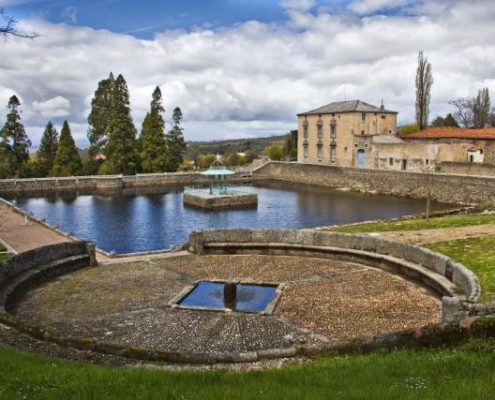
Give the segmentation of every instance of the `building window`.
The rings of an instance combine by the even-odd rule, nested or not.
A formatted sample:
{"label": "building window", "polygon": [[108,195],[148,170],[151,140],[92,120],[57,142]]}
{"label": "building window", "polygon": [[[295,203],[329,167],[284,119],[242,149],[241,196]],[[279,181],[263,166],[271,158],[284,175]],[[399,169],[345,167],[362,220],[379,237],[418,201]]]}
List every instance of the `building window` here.
{"label": "building window", "polygon": [[336,126],[332,125],[331,128],[331,138],[334,139],[336,138]]}
{"label": "building window", "polygon": [[305,120],[303,124],[303,135],[306,140],[308,137],[308,122]]}
{"label": "building window", "polygon": [[361,115],[362,119],[363,124],[366,120],[366,113],[362,113],[362,117]]}
{"label": "building window", "polygon": [[304,146],[304,157],[307,158],[308,156],[308,147],[306,146]]}
{"label": "building window", "polygon": [[394,162],[394,159],[393,158],[389,158],[389,166],[393,166]]}
{"label": "building window", "polygon": [[403,159],[401,165],[401,170],[403,170],[403,171],[407,170],[407,159]]}
{"label": "building window", "polygon": [[361,135],[364,135],[365,134],[364,130],[361,130]]}
{"label": "building window", "polygon": [[323,156],[322,146],[321,148],[319,145],[318,150],[318,157],[320,160]]}
{"label": "building window", "polygon": [[335,163],[336,161],[336,146],[331,146],[330,149],[330,159],[331,163]]}
{"label": "building window", "polygon": [[317,122],[317,135],[319,139],[321,139],[323,135],[323,123],[321,119],[320,118]]}
{"label": "building window", "polygon": [[381,115],[381,119],[386,119],[386,115]]}
{"label": "building window", "polygon": [[425,165],[428,166],[430,162],[430,160],[429,159],[425,159]]}
{"label": "building window", "polygon": [[344,147],[344,153],[347,154],[348,148],[346,147]]}

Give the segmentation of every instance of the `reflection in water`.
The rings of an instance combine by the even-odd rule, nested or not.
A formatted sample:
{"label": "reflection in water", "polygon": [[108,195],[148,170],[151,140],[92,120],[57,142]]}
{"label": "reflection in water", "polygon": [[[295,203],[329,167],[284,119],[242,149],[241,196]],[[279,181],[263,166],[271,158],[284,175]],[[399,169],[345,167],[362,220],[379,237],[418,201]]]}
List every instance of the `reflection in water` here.
{"label": "reflection in water", "polygon": [[[257,184],[252,188],[258,195],[258,209],[207,211],[184,207],[182,201],[182,191],[177,188],[140,192],[136,190],[112,193],[84,194],[54,194],[44,197],[15,197],[18,206],[53,225],[58,225],[62,231],[73,233],[77,238],[94,241],[98,247],[106,251],[113,251],[124,253],[165,249],[172,245],[184,243],[192,230],[213,228],[307,228],[344,223],[349,223],[375,219],[391,218],[424,212],[424,200],[407,199],[388,196],[372,195],[337,191],[321,187],[303,186],[277,182]],[[436,204],[436,208],[444,208],[444,205]]]}

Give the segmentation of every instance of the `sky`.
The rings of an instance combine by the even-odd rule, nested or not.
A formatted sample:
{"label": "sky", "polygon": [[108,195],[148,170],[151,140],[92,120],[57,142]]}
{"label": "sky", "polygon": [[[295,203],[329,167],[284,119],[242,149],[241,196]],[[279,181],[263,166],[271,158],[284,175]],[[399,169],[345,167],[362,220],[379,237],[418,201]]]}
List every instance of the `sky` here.
{"label": "sky", "polygon": [[414,122],[415,98],[415,80],[418,52],[422,51],[431,64],[434,82],[431,92],[430,119],[456,111],[448,102],[459,97],[475,96],[480,88],[488,87],[495,99],[495,6],[488,0],[140,0],[0,0],[6,15],[15,17],[19,31],[28,33],[34,31],[41,36],[33,40],[13,37],[0,39],[0,127],[5,123],[8,99],[14,94],[21,100],[22,122],[35,149],[49,120],[60,130],[63,122],[67,119],[76,142],[80,147],[88,147],[87,122],[91,101],[99,81],[108,77],[110,72],[123,75],[129,88],[132,116],[138,132],[149,108],[154,87],[161,86],[168,128],[175,106],[182,109],[185,140],[215,140],[263,137],[283,134],[297,128],[297,114],[336,101],[357,99],[399,112],[398,125]]}

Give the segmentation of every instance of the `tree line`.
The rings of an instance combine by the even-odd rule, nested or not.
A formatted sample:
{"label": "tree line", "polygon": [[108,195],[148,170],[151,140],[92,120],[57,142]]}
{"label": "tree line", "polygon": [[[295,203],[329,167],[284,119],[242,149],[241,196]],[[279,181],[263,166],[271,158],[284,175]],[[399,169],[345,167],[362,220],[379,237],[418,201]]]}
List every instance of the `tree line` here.
{"label": "tree line", "polygon": [[176,172],[182,162],[186,147],[181,124],[183,116],[179,106],[173,110],[171,130],[165,132],[164,110],[160,88],[156,87],[152,94],[150,109],[144,118],[139,137],[131,115],[129,93],[125,79],[121,74],[116,79],[111,72],[109,77],[99,82],[91,103],[91,109],[88,119],[89,128],[87,134],[90,145],[87,154],[82,158],[75,144],[68,121],[64,121],[60,136],[50,120],[42,135],[39,147],[34,157],[30,157],[29,150],[31,143],[21,122],[20,109],[20,101],[15,95],[10,98],[7,107],[9,111],[4,125],[0,131],[0,178],[66,176],[105,174],[125,174],[165,172]]}

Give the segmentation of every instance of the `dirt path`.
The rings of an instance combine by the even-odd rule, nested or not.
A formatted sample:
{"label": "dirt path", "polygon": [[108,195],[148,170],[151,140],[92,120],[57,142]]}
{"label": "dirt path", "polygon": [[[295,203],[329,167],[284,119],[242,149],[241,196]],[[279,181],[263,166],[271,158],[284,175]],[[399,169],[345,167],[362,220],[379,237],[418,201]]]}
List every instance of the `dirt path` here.
{"label": "dirt path", "polygon": [[495,224],[484,224],[486,225],[471,226],[455,228],[430,229],[424,230],[390,232],[373,233],[373,235],[398,240],[404,241],[415,244],[424,244],[444,241],[461,239],[471,237],[495,235]]}
{"label": "dirt path", "polygon": [[[72,241],[72,239],[61,234],[35,221],[28,220],[26,225],[26,217],[13,210],[12,207],[0,201],[0,239],[9,247],[16,252],[19,253],[46,245]],[[108,261],[108,258],[97,252],[97,257],[98,261]]]}

